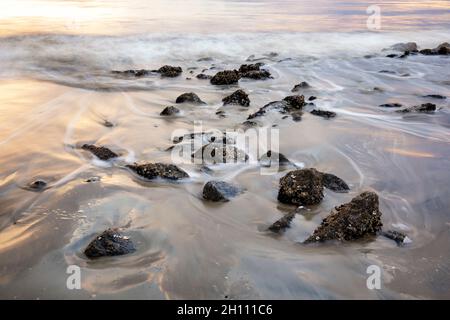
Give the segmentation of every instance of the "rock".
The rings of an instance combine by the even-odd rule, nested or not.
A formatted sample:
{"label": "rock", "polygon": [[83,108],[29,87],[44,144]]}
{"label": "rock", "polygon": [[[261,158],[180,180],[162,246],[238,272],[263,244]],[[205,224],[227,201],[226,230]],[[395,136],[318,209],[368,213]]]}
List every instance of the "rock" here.
{"label": "rock", "polygon": [[189,93],[185,93],[176,98],[176,103],[178,104],[182,103],[201,104],[207,104],[201,100],[195,93],[191,92]]}
{"label": "rock", "polygon": [[151,71],[149,70],[142,69],[140,70],[134,70],[116,71],[112,71],[113,74],[117,74],[123,76],[127,76],[142,77],[151,74]]}
{"label": "rock", "polygon": [[439,99],[444,100],[448,97],[445,96],[436,94],[432,94],[428,95],[424,95],[423,98]]}
{"label": "rock", "polygon": [[265,65],[263,64],[265,63],[258,63],[254,64],[245,64],[240,66],[239,71],[241,73],[245,73],[253,71],[259,71],[261,66]]}
{"label": "rock", "polygon": [[385,237],[395,241],[398,245],[403,245],[401,244],[409,243],[411,240],[404,234],[400,232],[391,230],[389,230],[381,233],[383,234],[381,235],[385,236]]}
{"label": "rock", "polygon": [[389,70],[382,70],[380,71],[379,72],[379,73],[388,74],[396,74],[396,72]]}
{"label": "rock", "polygon": [[198,74],[197,77],[196,75],[197,79],[204,80],[208,80],[212,79],[212,76],[201,73],[202,74]]}
{"label": "rock", "polygon": [[312,114],[316,116],[319,116],[327,119],[336,117],[337,114],[334,112],[317,109],[315,109],[311,111],[311,115]]}
{"label": "rock", "polygon": [[47,182],[43,180],[36,180],[28,184],[28,188],[34,191],[40,191],[44,190],[47,186]]}
{"label": "rock", "polygon": [[179,113],[180,111],[179,109],[173,106],[168,106],[159,114],[162,116],[171,116]]}
{"label": "rock", "polygon": [[293,92],[297,92],[302,90],[300,89],[310,88],[310,85],[306,82],[302,82],[294,86],[292,90],[291,91]]}
{"label": "rock", "polygon": [[104,120],[102,124],[104,126],[109,128],[114,127],[114,124],[111,122],[107,120]]}
{"label": "rock", "polygon": [[278,233],[283,231],[288,228],[289,228],[292,221],[295,217],[296,213],[295,211],[292,212],[285,215],[280,219],[278,220],[269,227],[268,230],[274,232],[274,233]]}
{"label": "rock", "polygon": [[396,54],[390,54],[385,57],[390,58],[395,58],[399,56]]}
{"label": "rock", "polygon": [[222,101],[223,101],[224,105],[231,104],[235,104],[247,107],[250,105],[250,99],[249,99],[247,94],[242,90],[237,90],[229,96],[225,97]]}
{"label": "rock", "polygon": [[105,161],[110,160],[110,159],[119,157],[120,156],[109,149],[105,147],[98,147],[94,145],[84,144],[82,147],[82,149],[90,152],[95,155],[95,156],[101,160]]}
{"label": "rock", "polygon": [[313,101],[317,99],[318,98],[314,96],[310,96],[308,100],[309,101]]}
{"label": "rock", "polygon": [[314,169],[300,169],[287,173],[284,177],[280,179],[280,185],[278,195],[278,201],[286,204],[301,205],[314,205],[320,203],[323,198],[323,181],[321,173]]}
{"label": "rock", "polygon": [[235,147],[236,146],[220,143],[214,143],[214,142],[203,146],[203,147],[192,154],[192,158],[197,159],[201,159],[205,163],[215,164],[220,163],[233,163],[246,162],[249,158],[247,154],[243,151]]}
{"label": "rock", "polygon": [[410,113],[414,112],[421,113],[431,113],[435,111],[436,111],[436,105],[431,103],[426,103],[419,106],[415,106],[401,110],[399,110],[396,112],[403,113]]}
{"label": "rock", "polygon": [[291,113],[292,119],[293,121],[297,122],[302,120],[303,112],[301,111],[296,111],[298,112],[293,112]]}
{"label": "rock", "polygon": [[424,55],[449,55],[450,53],[450,44],[448,43],[442,43],[437,47],[433,49],[424,49],[418,52],[421,54]]}
{"label": "rock", "polygon": [[108,229],[94,239],[87,247],[84,252],[87,257],[91,259],[106,256],[115,256],[128,254],[133,252],[136,250],[133,243],[129,238],[118,233],[117,229]]}
{"label": "rock", "polygon": [[241,74],[236,70],[224,70],[226,71],[221,71],[217,73],[210,80],[211,84],[216,85],[228,85],[237,84],[241,77]]}
{"label": "rock", "polygon": [[145,164],[137,165],[138,164],[130,165],[125,166],[133,171],[138,175],[144,178],[151,180],[159,177],[160,178],[171,180],[178,180],[190,177],[185,171],[172,164],[154,163],[149,163]]}
{"label": "rock", "polygon": [[94,177],[91,177],[85,180],[86,183],[93,183],[100,182],[101,180],[101,178],[97,176],[92,176]]}
{"label": "rock", "polygon": [[210,181],[206,183],[203,189],[203,199],[216,202],[223,202],[228,201],[232,198],[240,194],[241,193],[241,189],[233,185],[223,181]]}
{"label": "rock", "polygon": [[326,188],[331,190],[335,192],[346,192],[350,189],[346,182],[340,178],[332,174],[328,173],[322,173],[323,184]]}
{"label": "rock", "polygon": [[367,236],[375,235],[380,231],[382,226],[381,217],[381,213],[379,210],[379,202],[377,194],[373,192],[364,192],[353,199],[348,203],[335,208],[328,217],[323,220],[321,224],[308,239],[304,243],[322,242],[330,240],[345,241],[350,241],[360,239]]}
{"label": "rock", "polygon": [[386,103],[388,104],[383,104],[378,107],[389,108],[398,108],[402,107],[402,104],[398,103]]}
{"label": "rock", "polygon": [[255,80],[265,80],[271,78],[272,78],[271,74],[269,71],[265,70],[259,70],[255,71],[250,71],[243,73],[241,73],[241,77]]}
{"label": "rock", "polygon": [[414,42],[409,42],[407,43],[399,43],[394,45],[390,47],[391,50],[404,52],[407,51],[412,52],[416,52],[418,49],[418,47],[416,43]]}
{"label": "rock", "polygon": [[162,77],[178,77],[182,72],[182,68],[180,67],[175,67],[167,65],[164,66],[157,70],[157,72],[161,74]]}
{"label": "rock", "polygon": [[247,120],[249,120],[265,115],[267,111],[273,110],[277,110],[281,113],[290,113],[297,112],[297,116],[302,115],[298,112],[305,106],[304,97],[303,95],[296,95],[292,96],[285,97],[282,101],[275,101],[268,104],[259,109],[258,111],[248,116]]}
{"label": "rock", "polygon": [[266,154],[262,155],[259,160],[261,165],[264,167],[271,167],[273,162],[277,165],[289,165],[293,163],[286,157],[282,154],[280,153],[272,152],[270,149]]}

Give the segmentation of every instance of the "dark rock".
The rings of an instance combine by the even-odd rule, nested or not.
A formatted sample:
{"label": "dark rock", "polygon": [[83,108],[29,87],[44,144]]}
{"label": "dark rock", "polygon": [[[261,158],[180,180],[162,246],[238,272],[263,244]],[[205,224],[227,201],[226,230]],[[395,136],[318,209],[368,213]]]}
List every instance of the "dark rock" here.
{"label": "dark rock", "polygon": [[415,106],[401,110],[399,110],[396,112],[403,113],[410,113],[414,112],[421,113],[431,113],[435,111],[436,111],[436,105],[431,103],[426,103],[419,106]]}
{"label": "dark rock", "polygon": [[157,70],[157,72],[161,74],[161,76],[166,77],[178,77],[182,72],[182,68],[180,67],[175,67],[167,65],[164,66]]}
{"label": "dark rock", "polygon": [[95,177],[91,177],[85,180],[86,183],[93,183],[101,181],[101,178],[97,176],[93,176]]}
{"label": "dark rock", "polygon": [[406,51],[400,56],[398,57],[401,59],[403,59],[409,56],[410,55],[410,51]]}
{"label": "dark rock", "polygon": [[140,69],[142,70],[134,70],[116,71],[112,71],[113,74],[122,75],[120,76],[125,76],[130,77],[128,76],[141,77],[146,76],[152,73],[151,72],[150,70]]}
{"label": "dark rock", "polygon": [[431,94],[429,95],[425,95],[423,96],[424,98],[439,99],[444,100],[448,97],[441,95],[435,94]]}
{"label": "dark rock", "polygon": [[98,147],[94,145],[84,144],[82,147],[82,149],[90,152],[95,155],[95,156],[101,160],[106,161],[110,159],[119,157],[120,156],[109,149],[105,147]]}
{"label": "dark rock", "polygon": [[390,54],[385,57],[390,58],[395,58],[399,56],[396,54]]}
{"label": "dark rock", "polygon": [[275,101],[268,104],[259,109],[258,111],[248,116],[247,120],[249,120],[265,115],[267,111],[273,110],[277,110],[281,113],[290,113],[297,112],[297,118],[300,114],[297,111],[301,111],[305,104],[303,95],[296,95],[292,96],[288,96],[281,101]]}
{"label": "dark rock", "polygon": [[386,104],[383,104],[378,107],[389,108],[397,108],[402,107],[402,104],[396,103],[390,103]]}
{"label": "dark rock", "polygon": [[28,188],[35,191],[40,191],[44,190],[47,186],[47,182],[46,182],[42,180],[37,180],[28,184]]}
{"label": "dark rock", "polygon": [[190,177],[184,170],[183,170],[172,164],[154,163],[149,163],[145,164],[137,165],[139,164],[125,166],[133,171],[138,175],[147,179],[151,180],[159,177],[160,178],[171,180],[177,180]]}
{"label": "dark rock", "polygon": [[334,112],[322,110],[316,109],[315,109],[311,111],[311,115],[312,114],[316,116],[319,116],[327,119],[336,117],[337,114]]}
{"label": "dark rock", "polygon": [[245,73],[253,71],[259,71],[261,66],[265,65],[263,64],[265,63],[258,63],[254,64],[245,64],[240,66],[239,71],[241,73]]}
{"label": "dark rock", "polygon": [[237,84],[241,77],[241,74],[236,70],[226,70],[216,73],[211,79],[211,84],[216,85],[228,85]]}
{"label": "dark rock", "polygon": [[449,55],[450,53],[450,44],[448,43],[442,43],[437,47],[433,49],[425,49],[420,51],[419,53],[423,55]]}
{"label": "dark rock", "polygon": [[375,235],[380,231],[382,226],[381,217],[381,213],[379,210],[379,202],[377,194],[373,192],[364,192],[353,199],[348,203],[335,208],[328,217],[323,220],[321,224],[308,239],[304,243],[322,242],[330,240],[345,241],[350,241],[360,239],[371,235]]}
{"label": "dark rock", "polygon": [[136,250],[133,243],[129,238],[118,233],[117,229],[108,229],[94,239],[87,247],[84,252],[87,257],[91,259],[106,256],[115,256],[128,254],[133,252]]}
{"label": "dark rock", "polygon": [[379,72],[379,73],[388,74],[396,74],[396,72],[389,70],[382,70],[380,71]]}
{"label": "dark rock", "polygon": [[295,211],[292,212],[285,215],[280,219],[278,220],[269,227],[268,230],[274,232],[274,233],[278,233],[283,231],[288,228],[289,228],[292,221],[295,217],[296,213]]}
{"label": "dark rock", "polygon": [[212,79],[212,76],[201,73],[202,74],[198,74],[196,77],[201,80],[208,80]]}
{"label": "dark rock", "polygon": [[104,120],[103,122],[103,126],[110,128],[110,127],[114,127],[114,124],[111,122],[107,120]]}
{"label": "dark rock", "polygon": [[205,104],[195,93],[191,92],[192,93],[185,93],[176,98],[176,102],[177,104],[184,103],[201,104]]}
{"label": "dark rock", "polygon": [[201,159],[205,163],[217,164],[218,163],[231,163],[246,162],[249,158],[247,154],[243,151],[235,147],[236,146],[220,143],[214,143],[214,142],[203,146],[203,147],[192,154],[192,158],[197,159]]}
{"label": "dark rock", "polygon": [[278,201],[288,204],[301,205],[314,205],[320,203],[323,198],[323,183],[322,174],[316,170],[311,168],[312,169],[301,169],[289,172],[284,177],[280,179],[280,186],[278,196]]}
{"label": "dark rock", "polygon": [[159,114],[162,116],[171,116],[179,113],[180,111],[179,109],[173,106],[168,106]]}
{"label": "dark rock", "polygon": [[340,178],[332,174],[328,173],[322,173],[323,184],[326,188],[331,190],[335,192],[346,192],[350,189],[346,182]]}
{"label": "dark rock", "polygon": [[223,101],[224,105],[231,104],[235,104],[247,107],[250,105],[250,99],[249,99],[247,94],[242,90],[237,90],[229,96],[225,97],[222,101]]}
{"label": "dark rock", "polygon": [[310,85],[306,82],[302,82],[294,86],[292,90],[290,91],[294,92],[297,92],[301,90],[301,89],[310,88]]}
{"label": "dark rock", "polygon": [[203,189],[203,199],[216,202],[223,202],[228,201],[232,198],[240,194],[242,190],[239,188],[233,185],[223,181],[210,181],[206,183]]}
{"label": "dark rock", "polygon": [[278,165],[288,165],[293,163],[287,158],[287,157],[280,153],[272,152],[270,149],[266,154],[262,155],[259,160],[262,166],[266,167],[270,167],[274,163]]}
{"label": "dark rock", "polygon": [[254,80],[264,80],[272,78],[271,73],[267,70],[257,70],[253,71],[249,71],[244,73],[241,73],[241,77],[244,78],[246,78]]}
{"label": "dark rock", "polygon": [[309,101],[313,101],[317,99],[318,98],[314,96],[310,96],[308,100]]}
{"label": "dark rock", "polygon": [[405,243],[405,240],[407,240],[406,242],[410,239],[404,234],[400,232],[391,230],[389,230],[381,233],[383,234],[381,235],[385,236],[385,237],[395,241],[398,245],[401,245]]}

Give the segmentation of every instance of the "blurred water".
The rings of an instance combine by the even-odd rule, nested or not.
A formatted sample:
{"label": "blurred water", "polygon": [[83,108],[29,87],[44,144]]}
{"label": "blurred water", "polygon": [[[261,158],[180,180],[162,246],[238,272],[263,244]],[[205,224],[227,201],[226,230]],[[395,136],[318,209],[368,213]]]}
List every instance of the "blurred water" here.
{"label": "blurred water", "polygon": [[[382,28],[378,33],[366,29],[368,3],[324,1],[62,1],[2,0],[0,4],[0,219],[0,298],[225,298],[448,298],[450,290],[449,238],[450,124],[449,100],[423,98],[430,93],[450,97],[449,57],[412,56],[405,59],[388,59],[383,49],[399,42],[416,41],[424,49],[449,40],[449,1],[378,1],[382,9]],[[235,166],[213,167],[213,173],[200,172],[194,165],[181,165],[193,178],[178,185],[159,181],[144,184],[118,165],[101,163],[73,146],[88,142],[108,146],[125,155],[121,162],[138,160],[170,162],[171,136],[176,129],[193,130],[194,121],[202,121],[204,128],[232,129],[263,105],[291,94],[290,89],[303,80],[312,85],[301,93],[317,96],[316,106],[335,111],[339,116],[329,121],[305,113],[300,123],[275,113],[261,119],[261,125],[280,128],[280,151],[296,163],[337,174],[351,185],[350,194],[338,194],[328,191],[322,204],[303,211],[284,235],[274,237],[263,230],[293,208],[276,202],[278,181],[287,171],[264,177],[256,166]],[[332,209],[367,189],[378,192],[385,229],[402,228],[414,242],[403,248],[384,238],[350,244],[309,247],[299,245]],[[215,87],[194,77],[203,70],[209,75],[223,69],[238,68],[251,55],[263,62],[275,79],[264,81],[241,80],[238,86],[248,92],[252,103],[248,109],[231,106],[223,107],[221,99],[238,87]],[[126,256],[88,261],[81,252],[94,235],[111,226],[121,227],[136,242],[137,252]],[[247,189],[243,195],[226,204],[212,205],[201,200],[202,185],[212,178],[227,179]],[[165,64],[180,65],[184,71],[181,77],[165,80],[156,75],[130,80],[112,75],[111,70],[156,69]],[[203,106],[181,105],[182,116],[168,120],[158,114],[180,94],[194,90],[207,104]],[[440,108],[435,114],[403,115],[377,105],[396,102],[409,106],[432,101]],[[383,267],[383,285],[380,291],[369,291],[366,286],[366,267],[372,263]],[[82,268],[82,291],[66,290],[66,267],[74,263]],[[34,179],[44,179],[52,186],[42,193],[32,192],[23,188]],[[112,129],[102,125],[104,119],[116,124]],[[101,179],[96,183],[84,182],[93,176]],[[224,110],[225,119],[215,113]],[[393,74],[379,73],[389,69]]]}

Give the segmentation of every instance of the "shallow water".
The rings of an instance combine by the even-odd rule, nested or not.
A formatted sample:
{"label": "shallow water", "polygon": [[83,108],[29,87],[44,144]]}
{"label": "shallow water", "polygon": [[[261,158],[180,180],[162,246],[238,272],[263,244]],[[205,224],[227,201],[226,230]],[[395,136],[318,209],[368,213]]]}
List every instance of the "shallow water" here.
{"label": "shallow water", "polygon": [[[365,30],[366,6],[352,0],[339,5],[329,1],[208,1],[2,1],[0,13],[0,231],[0,298],[155,298],[289,298],[449,298],[450,286],[449,240],[450,124],[449,100],[424,99],[422,95],[439,94],[450,97],[449,57],[412,56],[402,60],[386,58],[383,49],[399,42],[415,41],[424,49],[450,40],[448,1],[383,2],[382,31],[373,32]],[[293,208],[276,202],[278,181],[288,170],[272,175],[262,175],[258,164],[211,166],[213,172],[205,173],[192,164],[180,164],[192,177],[182,183],[143,182],[122,168],[124,163],[141,160],[171,162],[170,146],[174,130],[193,130],[195,121],[201,121],[204,129],[233,129],[264,104],[290,95],[292,86],[305,80],[313,86],[302,93],[317,96],[316,106],[338,113],[335,119],[327,120],[305,113],[300,123],[274,113],[260,119],[263,126],[277,125],[280,133],[280,151],[297,164],[337,174],[350,184],[350,194],[327,192],[321,205],[302,210],[286,233],[276,237],[263,230]],[[384,237],[343,245],[304,246],[300,245],[334,206],[345,203],[365,189],[378,192],[384,228],[403,230],[413,242],[402,248]],[[205,68],[207,74],[239,66],[251,55],[265,63],[275,79],[263,81],[241,80],[239,86],[250,94],[251,107],[222,106],[221,99],[237,87],[216,87],[194,77]],[[130,255],[89,261],[81,253],[94,235],[109,227],[119,227],[134,240],[138,250]],[[201,201],[202,185],[213,177],[230,181],[245,188],[245,193],[227,203],[216,205]],[[110,70],[156,69],[165,64],[183,66],[183,76],[167,80],[155,75],[137,79],[125,79],[111,74]],[[208,105],[200,106],[181,105],[182,115],[169,120],[158,113],[181,93],[195,91]],[[108,146],[124,155],[114,163],[99,162],[75,147],[88,142]],[[400,114],[377,105],[396,102],[411,106],[431,101],[441,108],[433,114]],[[382,289],[373,291],[366,289],[366,268],[374,263],[382,268]],[[82,267],[82,290],[66,289],[66,266],[74,264]],[[24,188],[35,179],[47,180],[51,188],[35,193]],[[105,119],[116,125],[110,128],[101,125]],[[86,183],[90,177],[100,177],[100,182]],[[216,115],[217,110],[225,110],[226,118]],[[390,69],[394,74],[379,73]]]}

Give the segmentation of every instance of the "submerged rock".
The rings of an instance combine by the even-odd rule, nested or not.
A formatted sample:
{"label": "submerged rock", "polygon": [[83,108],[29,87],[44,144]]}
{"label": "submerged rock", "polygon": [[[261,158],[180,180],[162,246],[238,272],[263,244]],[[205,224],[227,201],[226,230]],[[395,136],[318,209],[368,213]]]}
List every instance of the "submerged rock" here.
{"label": "submerged rock", "polygon": [[140,77],[147,76],[152,73],[151,72],[150,70],[142,69],[140,70],[131,70],[119,71],[115,70],[111,72],[114,74],[118,74],[116,75],[131,77],[129,76]]}
{"label": "submerged rock", "polygon": [[423,98],[439,99],[444,100],[448,97],[442,95],[436,94],[431,94],[429,95],[424,95]]}
{"label": "submerged rock", "polygon": [[323,184],[325,188],[329,189],[335,192],[346,192],[350,190],[350,189],[346,182],[340,178],[335,175],[328,173],[322,173]]}
{"label": "submerged rock", "polygon": [[207,104],[201,100],[198,96],[198,95],[192,92],[189,93],[185,93],[176,98],[176,103],[178,104],[182,103],[201,104]]}
{"label": "submerged rock", "polygon": [[402,104],[398,103],[386,103],[388,104],[383,104],[378,107],[389,108],[398,108],[402,107]]}
{"label": "submerged rock", "polygon": [[125,166],[130,169],[140,176],[147,179],[151,180],[157,178],[161,178],[171,180],[178,180],[190,177],[186,172],[175,165],[171,164],[155,163],[149,163],[145,164],[137,165],[139,164],[129,165]]}
{"label": "submerged rock", "polygon": [[233,163],[246,162],[249,158],[247,154],[243,151],[232,145],[225,144],[221,143],[210,143],[204,146],[192,154],[192,159],[201,159],[205,163],[217,164],[218,163]]}
{"label": "submerged rock", "polygon": [[104,120],[102,124],[103,124],[103,126],[110,128],[115,126],[113,123],[107,120]]}
{"label": "submerged rock", "polygon": [[450,53],[450,44],[445,42],[445,43],[440,44],[439,46],[433,49],[424,49],[419,51],[420,54],[425,55],[449,55]]}
{"label": "submerged rock", "polygon": [[159,114],[162,116],[171,116],[179,113],[180,111],[179,109],[173,106],[168,106]]}
{"label": "submerged rock", "polygon": [[197,79],[204,80],[208,80],[212,79],[212,76],[201,73],[202,74],[198,74],[196,77]]}
{"label": "submerged rock", "polygon": [[315,169],[311,168],[312,169],[301,169],[289,172],[284,177],[280,179],[280,185],[278,195],[278,201],[286,204],[303,205],[314,205],[320,203],[323,198],[323,185],[322,174]]}
{"label": "submerged rock", "polygon": [[166,65],[157,70],[157,72],[161,74],[161,76],[166,77],[177,77],[182,74],[182,69],[181,67],[177,67]]}
{"label": "submerged rock", "polygon": [[389,230],[381,233],[383,234],[381,235],[385,236],[385,237],[395,241],[398,245],[403,245],[403,244],[411,242],[411,240],[404,234],[400,232],[391,230]]}
{"label": "submerged rock", "polygon": [[95,155],[95,156],[101,160],[106,161],[110,159],[119,157],[120,156],[109,149],[105,147],[98,147],[94,145],[86,144],[82,145],[82,149],[90,152]]}
{"label": "submerged rock", "polygon": [[336,117],[337,114],[335,112],[323,110],[317,109],[315,109],[310,112],[310,113],[316,116],[319,116],[328,119]]}
{"label": "submerged rock", "polygon": [[415,106],[401,110],[399,110],[396,112],[403,113],[411,113],[415,112],[420,113],[431,113],[435,111],[436,111],[436,105],[431,103],[426,103],[419,106]]}
{"label": "submerged rock", "polygon": [[221,71],[217,73],[210,80],[211,84],[216,85],[228,85],[237,84],[241,77],[241,74],[236,70],[224,70],[226,71]]}
{"label": "submerged rock", "polygon": [[120,234],[117,229],[108,229],[94,239],[87,247],[84,252],[87,257],[91,259],[106,256],[114,256],[123,255],[134,252],[136,250],[132,241],[127,237]]}
{"label": "submerged rock", "polygon": [[289,228],[292,221],[295,217],[296,213],[295,211],[292,212],[285,215],[280,219],[273,223],[268,229],[270,231],[277,233],[284,231],[285,231],[285,229]]}
{"label": "submerged rock", "polygon": [[289,165],[293,163],[286,157],[282,154],[280,153],[272,152],[270,149],[266,154],[262,155],[259,160],[262,166],[267,167],[273,166],[272,165],[272,164],[281,165]]}
{"label": "submerged rock", "polygon": [[293,92],[297,92],[302,90],[300,89],[310,88],[310,85],[306,82],[302,82],[300,83],[295,85],[291,91]]}
{"label": "submerged rock", "polygon": [[47,182],[43,180],[35,180],[27,185],[28,189],[30,189],[34,191],[40,191],[44,190],[47,186]]}
{"label": "submerged rock", "polygon": [[243,90],[239,89],[230,95],[222,99],[224,105],[230,104],[234,104],[243,106],[248,107],[250,104],[250,99],[249,99],[247,94]]}
{"label": "submerged rock", "polygon": [[379,202],[377,194],[373,192],[364,192],[353,199],[348,203],[335,208],[328,217],[323,220],[321,224],[308,239],[305,240],[305,243],[322,242],[330,240],[345,241],[350,241],[360,239],[367,236],[375,235],[380,231],[382,226],[381,217],[381,213],[379,210]]}
{"label": "submerged rock", "polygon": [[203,199],[216,202],[223,202],[228,201],[232,198],[240,194],[242,191],[240,188],[226,182],[222,181],[210,181],[206,183],[203,189]]}

